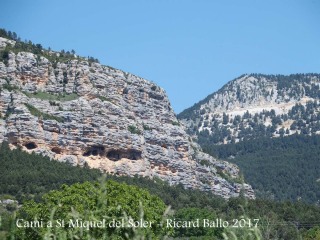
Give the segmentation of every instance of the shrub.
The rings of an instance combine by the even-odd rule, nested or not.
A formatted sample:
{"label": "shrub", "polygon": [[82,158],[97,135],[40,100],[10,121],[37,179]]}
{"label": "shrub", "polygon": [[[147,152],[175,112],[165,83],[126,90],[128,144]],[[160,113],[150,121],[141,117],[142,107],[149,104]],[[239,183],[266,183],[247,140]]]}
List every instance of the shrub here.
{"label": "shrub", "polygon": [[[23,219],[27,221],[32,221],[36,219],[41,219],[44,223],[52,222],[52,227],[45,226],[38,228],[18,228],[13,231],[16,238],[21,239],[42,239],[50,235],[51,239],[141,239],[136,236],[144,236],[148,239],[157,239],[166,234],[168,230],[161,226],[163,220],[163,215],[166,209],[164,202],[159,198],[140,188],[122,183],[118,183],[110,180],[106,182],[96,183],[87,182],[80,184],[79,183],[69,186],[63,185],[60,190],[55,190],[43,195],[41,204],[33,201],[26,202],[18,212],[17,219]],[[74,227],[72,223],[80,220],[82,223],[103,221],[105,219],[106,223],[104,227],[91,226],[81,227]],[[133,220],[136,221],[147,221],[151,223],[148,227],[142,228],[137,228],[131,227],[128,223]],[[124,222],[124,226],[113,227],[108,224],[113,221]],[[64,220],[65,226],[58,225]]]}
{"label": "shrub", "polygon": [[29,104],[26,103],[25,106],[27,107],[31,114],[39,118],[41,118],[45,120],[55,120],[59,122],[63,122],[63,118],[56,116],[55,116],[45,113],[42,112],[33,106]]}
{"label": "shrub", "polygon": [[20,89],[16,86],[14,86],[9,84],[5,84],[1,86],[3,87],[2,88],[7,90],[11,92],[11,91]]}
{"label": "shrub", "polygon": [[152,130],[152,128],[147,125],[143,124],[143,129],[146,130]]}
{"label": "shrub", "polygon": [[177,121],[172,121],[172,125],[179,126],[180,126],[180,123]]}
{"label": "shrub", "polygon": [[136,134],[140,135],[141,133],[141,132],[136,126],[132,125],[130,125],[129,127],[128,125],[128,129],[132,134]]}
{"label": "shrub", "polygon": [[5,65],[8,65],[9,55],[9,51],[6,49],[2,51],[0,51],[0,60],[4,62]]}

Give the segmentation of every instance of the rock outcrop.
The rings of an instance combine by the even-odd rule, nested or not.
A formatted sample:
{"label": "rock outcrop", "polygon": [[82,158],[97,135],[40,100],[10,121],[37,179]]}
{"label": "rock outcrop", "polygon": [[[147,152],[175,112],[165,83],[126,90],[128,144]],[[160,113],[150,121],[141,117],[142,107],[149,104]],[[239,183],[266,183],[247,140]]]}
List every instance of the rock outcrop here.
{"label": "rock outcrop", "polygon": [[[0,37],[0,46],[12,45],[7,59],[0,62],[0,84],[1,88],[0,97],[0,141],[8,141],[12,147],[21,146],[25,151],[43,154],[57,160],[75,165],[87,165],[92,168],[97,168],[103,171],[119,175],[139,175],[149,177],[158,177],[172,184],[182,183],[186,188],[199,189],[212,192],[225,198],[237,196],[243,187],[246,197],[255,198],[250,185],[236,183],[239,173],[237,166],[218,160],[202,152],[199,146],[193,143],[177,119],[164,90],[153,83],[144,79],[123,71],[75,57],[63,62],[49,60],[48,54],[60,54],[41,50],[47,54],[35,54],[14,49],[14,44]],[[228,176],[227,180],[222,176]]]}
{"label": "rock outcrop", "polygon": [[295,74],[286,76],[282,75],[272,75],[251,74],[244,75],[228,83],[218,91],[210,95],[205,99],[179,114],[179,119],[184,123],[188,130],[188,133],[195,137],[210,139],[210,143],[223,144],[261,137],[273,137],[286,136],[294,134],[320,134],[320,74]]}

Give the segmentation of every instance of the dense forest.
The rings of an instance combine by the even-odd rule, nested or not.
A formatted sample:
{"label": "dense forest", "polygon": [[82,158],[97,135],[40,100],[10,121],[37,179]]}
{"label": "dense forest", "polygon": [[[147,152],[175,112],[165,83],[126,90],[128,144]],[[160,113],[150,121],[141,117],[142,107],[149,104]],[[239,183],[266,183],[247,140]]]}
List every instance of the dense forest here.
{"label": "dense forest", "polygon": [[259,138],[234,144],[220,145],[204,145],[204,150],[209,153],[215,156],[237,164],[242,171],[246,181],[250,183],[256,191],[257,196],[271,198],[277,200],[301,201],[320,204],[320,147],[320,135],[309,136],[299,135],[296,134],[291,136],[275,138]]}
{"label": "dense forest", "polygon": [[[223,234],[234,234],[248,237],[241,239],[299,239],[299,236],[305,236],[305,239],[316,239],[306,237],[319,234],[320,218],[320,208],[315,205],[308,205],[302,202],[277,202],[265,199],[249,200],[242,197],[231,199],[227,201],[210,193],[203,192],[196,190],[187,190],[180,186],[170,186],[166,183],[158,179],[149,179],[138,177],[119,177],[107,175],[105,179],[112,179],[117,182],[133,185],[146,190],[151,194],[160,198],[165,204],[173,209],[172,218],[187,220],[209,218],[213,219],[220,218],[231,222],[235,219],[260,219],[257,230],[259,238],[250,235],[253,229],[248,227],[239,229],[231,228],[180,228],[170,233],[174,238],[179,239],[194,237],[200,237],[195,239],[223,239]],[[35,154],[29,154],[18,149],[10,150],[7,144],[2,144],[0,150],[1,169],[0,173],[1,199],[19,199],[19,204],[30,206],[29,199],[35,200],[35,204],[42,204],[49,190],[60,189],[60,185],[89,181],[96,182],[104,175],[98,171],[87,168],[73,167],[65,163],[60,163]],[[1,205],[0,210],[2,221],[0,236],[4,236],[12,227],[11,221],[13,212],[17,210],[17,206],[10,205]]]}
{"label": "dense forest", "polygon": [[18,149],[14,150],[10,150],[7,143],[2,143],[0,149],[0,194],[9,194],[15,197],[20,202],[26,199],[34,199],[39,200],[42,194],[50,190],[59,188],[63,184],[70,184],[80,182],[97,180],[101,175],[100,170],[77,167],[55,161],[51,161],[49,158],[34,154],[29,154]]}

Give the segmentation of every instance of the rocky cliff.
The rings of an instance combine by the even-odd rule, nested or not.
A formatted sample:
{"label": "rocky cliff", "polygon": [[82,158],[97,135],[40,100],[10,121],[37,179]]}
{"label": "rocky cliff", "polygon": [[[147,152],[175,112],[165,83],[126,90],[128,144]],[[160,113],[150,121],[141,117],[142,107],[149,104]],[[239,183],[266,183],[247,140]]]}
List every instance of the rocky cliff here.
{"label": "rocky cliff", "polygon": [[320,74],[295,74],[286,76],[281,75],[246,74],[228,83],[218,91],[210,95],[205,99],[179,114],[179,118],[187,127],[189,133],[203,140],[207,144],[209,138],[211,143],[219,144],[224,143],[236,142],[259,137],[273,137],[286,136],[294,134],[303,134],[308,135],[320,133]]}
{"label": "rocky cliff", "polygon": [[[182,183],[186,188],[194,188],[212,192],[226,198],[238,195],[242,187],[247,197],[254,198],[254,194],[250,185],[236,183],[239,176],[239,170],[235,165],[215,159],[208,155],[203,153],[197,144],[193,143],[177,119],[171,107],[165,91],[151,82],[128,73],[70,54],[66,58],[64,54],[45,50],[38,46],[0,38],[0,45],[2,56],[0,64],[0,141],[8,141],[11,147],[22,147],[25,151],[38,153],[46,155],[56,160],[70,163],[74,165],[87,165],[92,168],[97,168],[109,173],[120,175],[139,175],[149,177],[158,177],[172,184]],[[21,50],[37,48],[34,52]]]}

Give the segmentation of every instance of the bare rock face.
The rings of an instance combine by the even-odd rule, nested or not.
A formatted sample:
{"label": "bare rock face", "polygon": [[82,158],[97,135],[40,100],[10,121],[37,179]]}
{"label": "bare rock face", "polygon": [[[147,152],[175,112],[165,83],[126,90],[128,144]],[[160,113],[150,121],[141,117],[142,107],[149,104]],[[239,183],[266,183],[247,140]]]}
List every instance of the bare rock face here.
{"label": "bare rock face", "polygon": [[[254,199],[254,194],[250,185],[236,183],[239,171],[236,166],[226,162],[217,160],[201,151],[200,147],[193,143],[175,116],[164,90],[149,81],[122,71],[78,58],[74,58],[64,62],[50,62],[47,58],[27,52],[10,52],[7,62],[0,62],[0,83],[1,87],[0,98],[0,141],[8,141],[12,147],[20,146],[26,151],[40,153],[62,162],[66,162],[76,165],[87,165],[105,172],[121,175],[155,177],[165,180],[172,184],[182,183],[186,188],[199,189],[212,192],[226,198],[238,196],[242,187],[246,196]],[[228,181],[221,176],[229,176]]]}
{"label": "bare rock face", "polygon": [[5,48],[7,45],[12,46],[16,45],[15,44],[15,41],[0,37],[0,49],[5,49]]}

